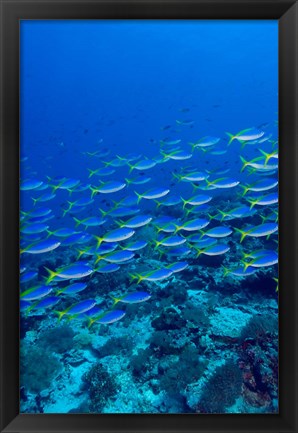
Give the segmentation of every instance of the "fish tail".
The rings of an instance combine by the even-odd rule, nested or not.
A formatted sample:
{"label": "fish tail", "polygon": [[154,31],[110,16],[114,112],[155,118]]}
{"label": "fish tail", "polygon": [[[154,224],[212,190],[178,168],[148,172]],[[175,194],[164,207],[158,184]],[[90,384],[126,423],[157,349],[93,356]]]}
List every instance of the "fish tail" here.
{"label": "fish tail", "polygon": [[38,201],[39,201],[37,197],[37,199],[32,197],[31,196],[32,201],[33,199],[34,207]]}
{"label": "fish tail", "polygon": [[251,205],[250,206],[250,210],[253,209],[254,206],[256,205],[257,201],[254,201],[250,199],[247,199],[247,200]]}
{"label": "fish tail", "polygon": [[188,201],[184,199],[180,196],[181,199],[183,203],[183,209],[185,209],[186,204],[187,206]]}
{"label": "fish tail", "polygon": [[142,198],[142,195],[138,193],[135,191],[134,191],[138,198],[137,201],[137,205],[139,203]]}
{"label": "fish tail", "polygon": [[190,212],[191,214],[191,212],[193,208],[194,207],[192,207],[188,209],[184,209],[184,211],[187,218]]}
{"label": "fish tail", "polygon": [[77,249],[78,254],[77,259],[78,261],[80,258],[85,252],[86,251],[82,250]]}
{"label": "fish tail", "polygon": [[229,216],[229,214],[218,209],[219,214],[223,215],[222,216],[220,221],[222,221],[220,222],[224,221],[225,217],[228,216]]}
{"label": "fish tail", "polygon": [[112,307],[113,308],[117,303],[121,301],[121,299],[120,298],[112,297],[113,301],[114,301]]}
{"label": "fish tail", "polygon": [[52,235],[53,235],[54,232],[49,230],[48,228],[46,231],[48,233],[47,238],[48,238]]}
{"label": "fish tail", "polygon": [[95,265],[101,260],[103,259],[103,256],[99,255],[98,254],[96,261],[95,260]]}
{"label": "fish tail", "polygon": [[55,310],[54,313],[58,315],[58,321],[61,321],[62,317],[66,314],[66,311],[59,311]]}
{"label": "fish tail", "polygon": [[243,193],[241,195],[243,198],[249,190],[249,186],[246,186],[239,184],[239,188],[240,186],[243,190]]}
{"label": "fish tail", "polygon": [[242,243],[242,242],[247,235],[247,232],[244,231],[240,229],[236,228],[234,228],[235,231],[240,233],[241,234],[240,243]]}
{"label": "fish tail", "polygon": [[97,189],[92,187],[93,186],[90,186],[90,190],[92,191],[91,196],[91,200],[97,192]]}
{"label": "fish tail", "polygon": [[195,147],[196,149],[196,143],[189,142],[189,144],[191,147],[191,151],[193,154]]}
{"label": "fish tail", "polygon": [[227,268],[224,266],[222,266],[222,267],[224,271],[223,275],[224,277],[228,275],[231,271]]}
{"label": "fish tail", "polygon": [[244,268],[244,273],[250,265],[250,263],[247,263],[243,261],[245,260],[241,260],[242,263]]}
{"label": "fish tail", "polygon": [[58,274],[57,272],[53,271],[50,269],[46,267],[44,267],[48,273],[49,275],[47,279],[46,280],[46,285],[48,285]]}
{"label": "fish tail", "polygon": [[202,249],[197,249],[197,251],[196,258],[197,258],[202,254],[204,250]]}
{"label": "fish tail", "polygon": [[74,219],[76,223],[75,227],[78,227],[81,223],[82,225],[82,220],[81,222],[78,218],[74,217],[72,218]]}
{"label": "fish tail", "polygon": [[267,153],[261,149],[258,150],[261,152],[264,157],[265,155],[265,161],[264,165],[267,165],[268,162],[271,157],[271,154]]}
{"label": "fish tail", "polygon": [[133,167],[135,166],[129,163],[126,164],[130,167],[129,169],[129,173],[131,173],[135,167]]}
{"label": "fish tail", "polygon": [[[213,216],[209,213],[207,213],[207,214],[211,221],[212,220],[217,216],[215,215]],[[219,212],[220,212],[220,211],[219,210]]]}
{"label": "fish tail", "polygon": [[228,132],[226,132],[226,136],[227,134],[229,138],[228,147],[236,137],[232,134]]}
{"label": "fish tail", "polygon": [[89,175],[88,178],[90,178],[94,175],[96,170],[92,170],[88,168],[86,169],[89,171]]}
{"label": "fish tail", "polygon": [[70,207],[68,208],[63,210],[63,212],[62,217],[66,217],[64,216],[70,211]]}
{"label": "fish tail", "polygon": [[247,141],[243,140],[239,140],[241,144],[241,150],[244,149],[244,148],[247,143]]}
{"label": "fish tail", "polygon": [[94,237],[97,239],[97,248],[100,246],[103,240],[103,239],[98,236],[95,235]]}
{"label": "fish tail", "polygon": [[243,172],[248,163],[241,155],[240,158],[243,164],[241,170],[239,171]]}
{"label": "fish tail", "polygon": [[102,210],[104,209],[99,208],[99,210],[101,213],[104,218],[108,213],[109,212]]}
{"label": "fish tail", "polygon": [[132,281],[136,280],[137,279],[138,280],[140,276],[138,275],[140,274],[136,274],[128,273],[128,274]]}
{"label": "fish tail", "polygon": [[182,181],[181,180],[181,176],[178,176],[180,175],[174,172],[172,172],[172,176],[174,179],[178,179],[178,182]]}
{"label": "fish tail", "polygon": [[88,320],[88,326],[87,324],[88,330],[90,328],[95,321],[94,319],[90,318]]}
{"label": "fish tail", "polygon": [[129,185],[131,182],[132,184],[132,180],[131,180],[127,178],[125,178],[126,183]]}

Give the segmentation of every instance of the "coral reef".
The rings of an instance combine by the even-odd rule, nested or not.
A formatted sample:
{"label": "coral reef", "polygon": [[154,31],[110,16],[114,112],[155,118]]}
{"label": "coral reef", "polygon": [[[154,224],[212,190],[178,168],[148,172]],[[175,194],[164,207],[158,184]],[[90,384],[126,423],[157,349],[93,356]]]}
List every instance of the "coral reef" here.
{"label": "coral reef", "polygon": [[84,374],[82,378],[83,384],[83,388],[87,390],[90,399],[89,408],[90,412],[95,413],[101,413],[103,409],[109,398],[115,395],[118,389],[118,387],[115,381],[108,372],[103,366],[100,361],[92,366],[90,370]]}

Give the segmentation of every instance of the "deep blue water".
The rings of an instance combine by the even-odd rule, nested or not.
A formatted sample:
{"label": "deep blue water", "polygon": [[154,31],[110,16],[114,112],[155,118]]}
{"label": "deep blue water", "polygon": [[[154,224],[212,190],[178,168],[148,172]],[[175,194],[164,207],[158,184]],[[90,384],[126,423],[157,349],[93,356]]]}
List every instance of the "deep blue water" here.
{"label": "deep blue water", "polygon": [[[276,308],[272,313],[272,302],[278,301],[273,278],[277,278],[277,264],[255,267],[255,276],[228,281],[219,271],[222,265],[231,270],[241,264],[241,252],[249,253],[259,249],[276,250],[276,233],[269,238],[247,236],[241,244],[236,228],[243,230],[265,223],[273,224],[272,213],[277,210],[277,202],[254,206],[255,214],[220,222],[220,218],[210,219],[220,210],[227,212],[240,205],[251,205],[241,195],[240,186],[201,190],[208,182],[197,182],[198,189],[193,193],[190,182],[176,182],[171,173],[204,172],[210,181],[227,177],[246,185],[265,179],[269,182],[277,179],[277,168],[264,173],[267,164],[277,163],[276,155],[260,162],[260,148],[269,154],[277,151],[278,127],[278,21],[56,21],[21,21],[21,180],[39,179],[47,189],[30,188],[21,192],[21,209],[27,213],[22,223],[31,226],[30,213],[40,206],[51,209],[53,218],[47,222],[50,232],[62,228],[75,228],[73,217],[81,219],[100,215],[99,208],[107,212],[124,197],[159,187],[170,190],[170,194],[188,199],[197,194],[210,194],[212,200],[201,213],[184,216],[181,203],[173,207],[157,206],[154,201],[143,199],[135,206],[152,217],[152,224],[135,230],[148,241],[156,236],[155,218],[165,214],[183,223],[196,218],[207,218],[211,229],[219,224],[233,228],[232,238],[217,239],[231,248],[225,256],[190,256],[171,258],[158,255],[154,245],[138,252],[131,262],[122,265],[120,270],[111,274],[95,274],[82,280],[90,285],[86,290],[70,298],[61,294],[61,303],[51,309],[25,311],[22,324],[23,370],[21,381],[23,396],[21,412],[163,412],[273,412],[277,410],[276,384],[246,391],[247,378],[253,369],[262,368],[261,377],[276,374],[268,353],[277,350],[277,326],[270,324],[271,337],[264,337],[268,346],[260,356],[266,368],[254,365],[247,355],[244,337],[225,334],[219,338],[210,324],[198,324],[199,342],[185,325],[181,325],[180,334],[170,335],[174,328],[150,327],[156,318],[171,314],[166,308],[174,308],[179,317],[187,316],[186,307],[195,314],[218,315],[240,303],[234,319],[237,325],[239,309],[249,315],[243,321],[268,314],[277,316]],[[79,301],[92,298],[105,310],[111,310],[110,295],[120,297],[134,288],[151,294],[151,300],[135,305],[120,304],[126,312],[125,321],[88,328],[79,320],[58,322],[55,310],[62,310]],[[76,215],[69,212],[62,218],[69,201],[91,196],[90,188],[80,193],[58,189],[53,199],[35,206],[32,201],[59,184],[57,177],[76,179],[83,185],[99,186],[99,181],[121,181],[139,175],[152,177],[145,185],[128,185],[121,191],[109,194],[95,194],[93,202]],[[54,350],[48,342],[50,368],[41,374],[49,376],[42,389],[29,383],[39,379],[27,373],[26,351],[33,347],[40,349],[49,336],[42,334],[48,329],[60,329],[65,322],[66,341],[83,331],[90,336],[90,344],[76,343]],[[93,245],[91,240],[86,244],[70,244],[46,253],[21,255],[21,264],[38,275],[20,288],[23,292],[44,282],[47,275],[45,267],[56,270],[75,261],[78,250]],[[66,369],[70,369],[75,381],[80,382],[89,366],[101,362],[111,376],[111,392],[97,406],[89,404],[91,392],[87,385],[80,391],[70,391],[74,396],[71,405],[64,404],[61,393],[67,394]],[[205,400],[220,358],[226,358],[228,352],[235,366],[243,363],[239,388],[232,401],[224,401],[220,407]],[[176,152],[178,148],[193,155],[191,159],[171,159],[141,172],[135,169],[129,174],[129,160],[107,177],[89,176],[88,168],[94,170],[107,165],[118,156],[125,158],[132,154],[155,160],[165,157],[160,152]],[[210,377],[202,396],[195,387],[201,377],[188,377],[174,392],[171,380],[171,364],[190,347],[194,352],[194,371],[206,368]],[[163,287],[165,279],[159,283],[145,282],[130,288],[128,275],[149,264],[153,270],[180,260],[188,261],[188,270],[172,275],[168,289]],[[179,352],[167,350],[159,357],[160,347],[154,340],[154,332],[163,332],[171,338],[184,340]],[[131,360],[148,348],[145,359],[151,364],[147,371],[125,375]],[[77,228],[91,235],[103,236],[117,227],[115,218],[108,217],[102,227]],[[134,380],[140,396],[129,405],[121,395],[126,395],[124,380]],[[217,137],[221,140],[205,152],[199,148],[193,149],[189,144],[207,136]],[[198,287],[219,298],[212,307],[199,296],[191,298]],[[248,166],[241,172],[240,154],[247,162],[257,158],[264,169],[256,168],[250,175]],[[47,232],[37,236],[23,235],[21,249],[46,238]],[[271,190],[251,191],[244,196],[257,200],[278,190],[276,186]],[[226,131],[234,135],[248,128],[246,145],[235,137],[229,146]],[[170,286],[178,288],[180,283],[185,287],[184,300],[174,301]],[[112,352],[101,358],[100,346],[115,337]],[[189,384],[198,392],[197,402],[193,401],[185,390]],[[61,405],[50,395],[54,387],[60,389]],[[132,349],[121,348],[121,339],[132,338]],[[121,368],[118,399],[112,382],[119,374]],[[142,329],[142,342],[133,339],[139,322]],[[54,280],[52,295],[67,282]],[[255,336],[250,350],[259,351],[260,342]],[[207,335],[214,346],[203,346],[202,337]],[[256,131],[269,138],[263,142],[261,137],[252,138]],[[34,398],[42,393],[41,403],[37,407]],[[93,257],[82,255],[82,259],[91,264]],[[162,142],[182,141],[169,147]],[[221,155],[211,154],[216,150],[227,151]],[[100,158],[85,153],[100,152]],[[68,356],[78,358],[70,363]],[[182,234],[202,233],[197,230]],[[255,327],[263,329],[264,325],[258,323]],[[211,358],[209,367],[203,363]],[[162,383],[161,376],[169,377]],[[99,342],[93,341],[100,334]]]}

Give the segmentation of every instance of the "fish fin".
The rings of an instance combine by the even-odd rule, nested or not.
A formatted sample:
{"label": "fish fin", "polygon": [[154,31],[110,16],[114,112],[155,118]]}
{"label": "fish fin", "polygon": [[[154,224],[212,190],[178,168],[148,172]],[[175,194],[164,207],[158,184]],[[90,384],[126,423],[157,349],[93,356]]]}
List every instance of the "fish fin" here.
{"label": "fish fin", "polygon": [[97,192],[98,192],[96,188],[93,188],[91,185],[90,188],[91,192],[92,190],[91,196],[91,200]]}
{"label": "fish fin", "polygon": [[60,311],[62,312],[55,310],[54,313],[58,315],[58,321],[61,321],[62,317],[66,314],[66,311]]}
{"label": "fish fin", "polygon": [[250,210],[253,209],[254,206],[256,205],[257,201],[254,201],[250,199],[246,199],[251,205],[250,206]]}
{"label": "fish fin", "polygon": [[88,178],[90,178],[95,174],[96,170],[92,170],[88,168],[86,169],[89,171],[89,175]]}
{"label": "fish fin", "polygon": [[231,271],[229,269],[222,265],[222,267],[224,271],[223,275],[224,277],[228,275]]}
{"label": "fish fin", "polygon": [[236,137],[232,134],[228,132],[226,132],[226,136],[227,134],[229,138],[228,147]]}
{"label": "fish fin", "polygon": [[121,299],[120,298],[112,297],[113,301],[114,301],[112,307],[113,308],[117,303],[121,301]]}
{"label": "fish fin", "polygon": [[240,158],[243,164],[241,170],[239,171],[243,172],[248,163],[241,155]]}
{"label": "fish fin", "polygon": [[46,280],[46,285],[48,285],[58,274],[57,272],[53,271],[50,269],[46,267],[44,267],[48,273],[49,275],[47,279]]}
{"label": "fish fin", "polygon": [[77,228],[81,223],[82,225],[82,220],[81,222],[78,218],[74,217],[72,218],[74,219],[76,223],[75,227]]}
{"label": "fish fin", "polygon": [[242,243],[242,242],[246,236],[247,234],[246,232],[240,229],[236,228],[234,228],[235,231],[240,233],[241,234],[240,243]]}
{"label": "fish fin", "polygon": [[134,191],[138,198],[137,201],[137,205],[139,203],[142,198],[142,195],[135,191]]}

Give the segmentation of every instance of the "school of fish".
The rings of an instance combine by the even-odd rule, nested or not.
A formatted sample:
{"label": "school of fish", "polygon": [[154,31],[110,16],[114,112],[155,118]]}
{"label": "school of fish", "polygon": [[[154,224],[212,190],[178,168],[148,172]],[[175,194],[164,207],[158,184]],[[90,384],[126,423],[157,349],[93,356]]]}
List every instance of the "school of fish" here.
{"label": "school of fish", "polygon": [[[223,256],[222,278],[246,278],[264,268],[278,264],[278,143],[271,124],[266,124],[216,136],[195,137],[191,142],[179,138],[179,128],[192,128],[195,120],[175,120],[172,132],[168,126],[160,129],[173,134],[155,143],[156,154],[152,157],[152,148],[148,153],[144,144],[139,154],[114,154],[99,143],[97,151],[93,147],[82,152],[86,167],[85,179],[46,176],[37,178],[32,173],[26,157],[22,161],[20,232],[20,311],[25,316],[52,314],[58,322],[65,319],[81,321],[83,326],[105,325],[120,321],[126,314],[125,305],[149,301],[155,287],[161,281],[173,279],[187,268],[200,264],[201,256]],[[125,273],[129,282],[125,291],[116,287],[112,294],[107,294],[106,302],[88,296],[88,285],[96,273]],[[233,262],[227,254],[233,246],[241,250],[242,258]],[[48,265],[49,260],[58,252],[65,261],[55,268]],[[249,238],[259,239],[260,247],[254,250],[249,247]],[[247,158],[246,149],[254,146],[256,157],[252,159]],[[62,200],[59,213],[50,204]],[[217,168],[213,170],[207,170],[209,158]],[[232,162],[232,153],[238,155],[236,163]],[[158,170],[165,174],[156,176]],[[164,185],[159,183],[164,176]],[[277,281],[277,267],[274,281]]]}

